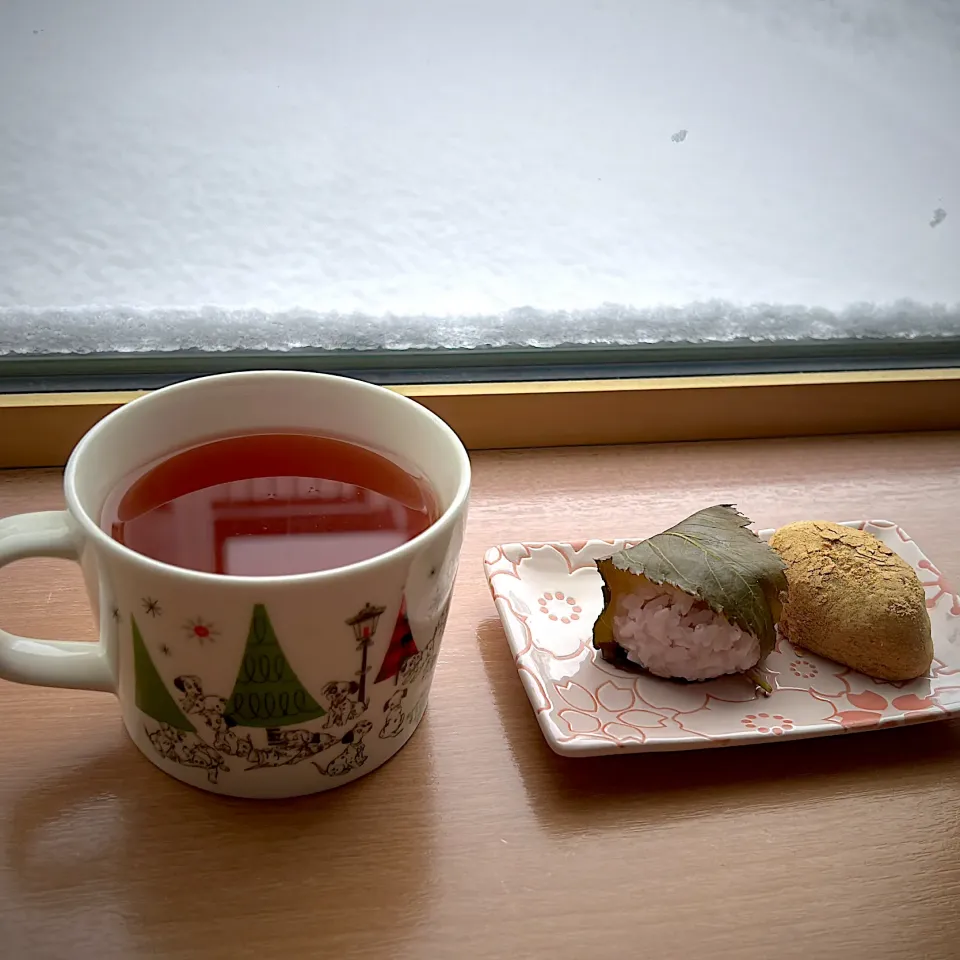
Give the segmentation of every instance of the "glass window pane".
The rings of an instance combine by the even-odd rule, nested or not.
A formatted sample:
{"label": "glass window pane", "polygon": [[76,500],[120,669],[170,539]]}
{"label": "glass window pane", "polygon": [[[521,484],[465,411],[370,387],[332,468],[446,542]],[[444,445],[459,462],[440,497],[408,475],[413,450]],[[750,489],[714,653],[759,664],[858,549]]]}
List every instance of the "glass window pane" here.
{"label": "glass window pane", "polygon": [[0,14],[0,353],[44,355],[185,351],[365,351],[426,351],[693,344],[772,344],[864,338],[940,338],[960,334],[960,5],[933,0],[813,3],[786,0],[573,0],[358,0],[354,2],[219,0],[6,0]]}

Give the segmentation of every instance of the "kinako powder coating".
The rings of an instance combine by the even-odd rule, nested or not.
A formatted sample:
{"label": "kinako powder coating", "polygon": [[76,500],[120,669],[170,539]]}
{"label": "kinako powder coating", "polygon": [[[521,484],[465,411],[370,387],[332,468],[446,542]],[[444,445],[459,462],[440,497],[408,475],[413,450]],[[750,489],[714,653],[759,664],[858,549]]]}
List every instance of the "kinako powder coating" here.
{"label": "kinako powder coating", "polygon": [[868,533],[830,522],[803,521],[780,528],[769,542],[787,564],[786,575],[789,587],[779,625],[780,633],[798,647],[836,661],[871,677],[892,681],[910,680],[928,672],[933,658],[931,627],[923,587],[913,568],[877,538]]}

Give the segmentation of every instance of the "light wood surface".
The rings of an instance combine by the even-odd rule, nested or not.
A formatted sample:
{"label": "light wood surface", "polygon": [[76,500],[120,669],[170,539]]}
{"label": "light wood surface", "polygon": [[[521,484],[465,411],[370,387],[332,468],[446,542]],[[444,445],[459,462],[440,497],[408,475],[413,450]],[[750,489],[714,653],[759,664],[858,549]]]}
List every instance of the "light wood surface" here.
{"label": "light wood surface", "polygon": [[[959,575],[960,434],[919,434],[899,437],[771,441],[477,453],[472,513],[459,579],[427,716],[411,743],[389,765],[351,786],[312,798],[268,803],[222,799],[186,787],[161,774],[127,742],[111,696],[0,685],[0,957],[19,958],[271,958],[397,958],[664,958],[736,960],[957,960],[960,950],[960,722],[810,741],[677,754],[580,760],[555,757],[544,743],[512,662],[480,569],[484,547],[499,542],[649,534],[712,502],[735,502],[762,527],[802,518],[888,518],[901,522],[947,575]],[[0,621],[7,630],[49,637],[93,637],[78,572],[66,563],[35,560],[0,573]],[[58,471],[0,473],[0,515],[61,505]]]}
{"label": "light wood surface", "polygon": [[[429,408],[449,423],[470,450],[682,441],[945,430],[960,430],[960,369],[946,368],[623,379],[440,384],[391,387]],[[105,416],[144,391],[47,394],[0,394],[0,468],[63,465],[80,437]]]}

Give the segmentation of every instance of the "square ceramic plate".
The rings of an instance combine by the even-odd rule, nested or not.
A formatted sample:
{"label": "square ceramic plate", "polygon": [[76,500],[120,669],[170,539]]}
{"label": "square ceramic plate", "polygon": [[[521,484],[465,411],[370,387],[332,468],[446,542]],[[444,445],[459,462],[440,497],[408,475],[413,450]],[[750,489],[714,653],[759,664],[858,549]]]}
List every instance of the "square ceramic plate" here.
{"label": "square ceramic plate", "polygon": [[[591,645],[592,626],[602,607],[601,582],[593,561],[637,541],[591,541],[575,543],[511,544],[490,548],[484,557],[484,569],[521,678],[547,742],[559,754],[581,756],[656,750],[671,751],[820,736],[937,720],[960,712],[960,600],[912,538],[893,522],[876,520],[845,523],[876,535],[914,567],[924,585],[933,632],[935,659],[928,677],[902,683],[876,681],[840,665],[795,648],[782,638],[764,664],[776,691],[768,697],[758,693],[752,683],[739,675],[700,683],[680,683],[622,671],[603,660]],[[774,531],[763,531],[760,536],[766,540]]]}

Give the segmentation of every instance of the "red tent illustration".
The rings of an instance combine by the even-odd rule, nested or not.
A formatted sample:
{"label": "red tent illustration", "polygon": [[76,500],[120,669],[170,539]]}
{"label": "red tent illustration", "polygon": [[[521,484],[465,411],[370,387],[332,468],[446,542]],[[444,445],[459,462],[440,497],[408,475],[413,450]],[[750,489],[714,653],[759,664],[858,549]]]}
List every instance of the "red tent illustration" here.
{"label": "red tent illustration", "polygon": [[406,614],[404,601],[401,605],[400,612],[389,645],[375,683],[379,683],[393,677],[396,685],[399,681],[399,676],[406,661],[411,657],[419,653],[412,634]]}

